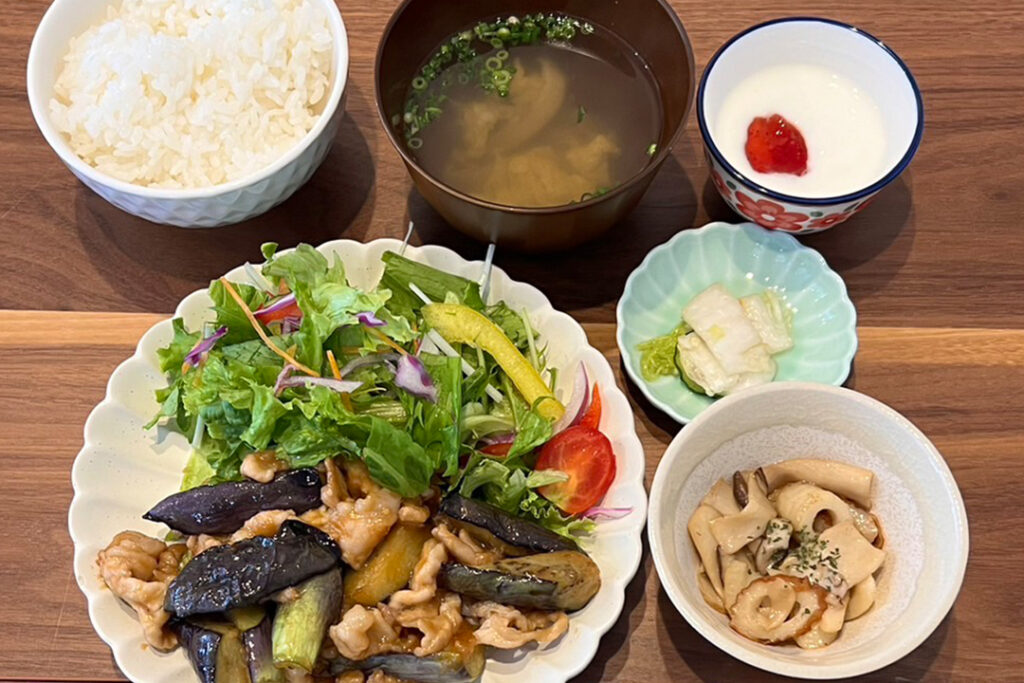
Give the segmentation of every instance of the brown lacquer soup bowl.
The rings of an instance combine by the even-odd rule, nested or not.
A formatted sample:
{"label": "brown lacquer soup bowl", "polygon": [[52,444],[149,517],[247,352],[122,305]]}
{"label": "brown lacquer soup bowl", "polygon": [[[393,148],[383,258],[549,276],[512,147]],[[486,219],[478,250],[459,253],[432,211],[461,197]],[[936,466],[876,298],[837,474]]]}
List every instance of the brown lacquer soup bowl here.
{"label": "brown lacquer soup bowl", "polygon": [[[475,239],[494,242],[513,249],[534,252],[560,250],[577,245],[604,233],[636,206],[666,158],[682,130],[694,97],[695,84],[693,51],[680,19],[664,0],[545,0],[481,0],[474,2],[441,2],[437,0],[404,0],[391,17],[379,45],[375,67],[376,101],[381,121],[423,198],[452,226]],[[426,59],[450,36],[494,17],[524,17],[538,13],[568,15],[609,31],[631,48],[648,69],[656,87],[661,119],[660,134],[650,148],[650,159],[639,171],[603,193],[559,206],[519,207],[486,201],[463,192],[429,173],[407,146],[399,123],[405,113],[406,96]]]}

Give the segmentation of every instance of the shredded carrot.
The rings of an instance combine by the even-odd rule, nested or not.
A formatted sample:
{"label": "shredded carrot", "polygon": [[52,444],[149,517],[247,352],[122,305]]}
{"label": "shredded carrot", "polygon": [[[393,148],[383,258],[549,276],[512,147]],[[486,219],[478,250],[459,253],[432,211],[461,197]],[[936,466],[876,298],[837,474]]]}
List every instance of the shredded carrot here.
{"label": "shredded carrot", "polygon": [[291,355],[277,347],[270,339],[252,312],[230,282],[225,278],[221,277],[220,280],[226,290],[239,306],[259,336],[272,351],[288,363],[294,366],[299,370],[310,376],[319,377],[320,373],[311,369],[299,362]]}
{"label": "shredded carrot", "polygon": [[339,369],[337,362],[332,350],[327,350],[326,355],[334,378],[338,380],[342,380],[342,376]]}
{"label": "shredded carrot", "polygon": [[388,346],[397,351],[403,355],[408,355],[407,351],[378,330],[374,328],[367,328],[368,331],[372,333]]}

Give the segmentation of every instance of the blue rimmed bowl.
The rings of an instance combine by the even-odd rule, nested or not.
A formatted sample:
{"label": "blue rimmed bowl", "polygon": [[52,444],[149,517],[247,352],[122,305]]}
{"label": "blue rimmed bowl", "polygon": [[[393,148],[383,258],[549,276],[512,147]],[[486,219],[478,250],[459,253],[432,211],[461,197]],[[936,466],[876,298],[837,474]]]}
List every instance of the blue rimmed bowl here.
{"label": "blue rimmed bowl", "polygon": [[802,381],[841,386],[848,376],[857,347],[856,312],[841,277],[829,268],[822,255],[785,233],[767,230],[750,223],[735,225],[717,222],[698,229],[682,231],[665,243],[653,249],[629,277],[617,307],[617,341],[627,374],[651,403],[681,423],[687,423],[716,400],[690,390],[678,377],[665,377],[649,382],[642,377],[638,344],[669,332],[679,324],[684,306],[707,287],[718,282],[738,298],[773,287],[782,294],[793,313],[792,326],[793,348],[774,357],[778,366],[776,381]]}
{"label": "blue rimmed bowl", "polygon": [[[697,93],[697,117],[712,180],[726,203],[740,215],[767,228],[798,234],[819,232],[841,223],[867,206],[880,191],[898,177],[909,165],[921,141],[924,125],[923,104],[919,88],[908,67],[893,50],[880,40],[856,27],[837,21],[814,17],[788,17],[774,20],[748,28],[725,43],[710,60],[702,76]],[[821,66],[849,80],[878,103],[885,134],[885,174],[865,187],[851,187],[849,192],[832,197],[800,197],[774,190],[747,176],[731,164],[718,139],[723,133],[716,130],[718,113],[730,93],[744,80],[765,69],[788,64],[812,64]]]}

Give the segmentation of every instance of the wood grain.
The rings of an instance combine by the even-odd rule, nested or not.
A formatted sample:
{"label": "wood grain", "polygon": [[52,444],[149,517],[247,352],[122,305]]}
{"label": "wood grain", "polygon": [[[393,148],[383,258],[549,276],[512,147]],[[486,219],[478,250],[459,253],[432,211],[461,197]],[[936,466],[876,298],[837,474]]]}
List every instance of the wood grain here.
{"label": "wood grain", "polygon": [[[805,239],[843,275],[859,313],[861,345],[849,385],[887,402],[921,427],[944,453],[963,491],[971,524],[972,554],[960,600],[936,633],[906,659],[862,681],[1017,681],[1024,666],[1024,629],[1018,597],[1024,590],[1024,550],[1006,537],[1024,523],[1018,500],[1024,445],[1024,340],[1024,233],[1018,224],[1024,212],[1024,89],[1024,4],[1021,0],[927,1],[839,0],[717,3],[672,0],[692,39],[699,71],[722,41],[752,23],[789,14],[828,16],[854,23],[886,40],[908,62],[924,92],[927,124],[922,148],[910,169],[864,213],[834,230]],[[21,310],[0,313],[0,507],[8,532],[0,548],[0,680],[120,680],[108,650],[94,634],[70,569],[72,552],[65,516],[72,495],[69,475],[86,415],[102,397],[106,379],[152,322],[171,312],[181,297],[239,263],[257,258],[259,243],[401,236],[406,219],[416,219],[415,243],[440,243],[476,259],[484,249],[449,230],[415,192],[381,129],[373,106],[372,61],[377,41],[396,0],[349,0],[341,5],[349,31],[352,62],[347,112],[333,150],[310,184],[268,215],[231,228],[193,231],[157,226],[123,214],[80,185],[61,165],[35,128],[25,96],[24,75],[29,42],[49,0],[0,2],[0,307]],[[651,248],[676,232],[712,220],[735,220],[709,184],[694,119],[639,208],[608,236],[569,254],[530,258],[499,250],[497,262],[514,277],[536,284],[562,309],[585,321],[592,341],[619,368],[614,342],[614,307],[627,275]],[[646,550],[643,566],[627,590],[625,611],[579,681],[781,681],[724,656],[683,622],[661,591]],[[650,406],[626,383],[647,455],[647,482],[678,426]]]}
{"label": "wood grain", "polygon": [[[1015,85],[1024,74],[1024,4],[1019,0],[862,2],[802,1],[708,3],[676,0],[673,4],[691,36],[699,71],[722,41],[752,23],[787,14],[822,15],[852,22],[885,39],[908,62],[923,90],[927,123],[923,144],[911,168],[864,213],[834,230],[807,239],[846,279],[864,325],[1024,327],[1024,307],[1012,303],[1024,286],[1024,234],[1018,219],[1023,213],[1024,91]],[[25,97],[24,70],[29,41],[48,1],[24,0],[0,6],[0,252],[0,308],[170,312],[181,297],[236,264],[259,257],[258,244],[271,239],[287,246],[300,241],[401,236],[408,216],[417,220],[416,242],[443,243],[478,258],[484,249],[448,229],[413,190],[398,157],[385,138],[373,106],[372,55],[395,0],[351,0],[341,5],[350,36],[351,64],[348,111],[328,160],[306,188],[265,216],[235,227],[212,230],[186,230],[157,226],[124,214],[83,187],[63,168],[34,126]],[[690,125],[640,207],[608,236],[572,253],[583,270],[559,268],[563,256],[524,257],[499,250],[498,261],[514,277],[539,285],[558,307],[592,322],[613,322],[615,304],[626,277],[650,248],[680,230],[715,219],[736,220],[709,184],[693,116]]]}
{"label": "wood grain", "polygon": [[[66,531],[66,511],[72,494],[69,478],[71,463],[81,444],[81,429],[90,408],[102,398],[107,375],[132,352],[139,336],[163,315],[0,311],[0,507],[12,535],[0,548],[0,680],[119,680],[108,650],[91,629],[82,596],[70,572],[72,546]],[[971,527],[972,555],[963,589],[953,612],[921,647],[896,664],[859,681],[1019,681],[1024,630],[1015,596],[1024,592],[1024,549],[1006,541],[1007,530],[1024,526],[1024,511],[1008,502],[1018,498],[1024,405],[1018,394],[1024,382],[1024,330],[936,329],[861,327],[857,371],[850,384],[900,410],[930,435],[949,463],[963,492]],[[578,679],[582,681],[768,681],[781,679],[753,669],[720,653],[681,618],[661,590],[646,547],[641,571],[627,588],[625,612],[603,641],[593,663]],[[679,426],[648,405],[619,372],[619,383],[628,390],[647,458],[646,479],[648,487],[661,455]],[[586,324],[589,339],[621,371],[612,324]]]}

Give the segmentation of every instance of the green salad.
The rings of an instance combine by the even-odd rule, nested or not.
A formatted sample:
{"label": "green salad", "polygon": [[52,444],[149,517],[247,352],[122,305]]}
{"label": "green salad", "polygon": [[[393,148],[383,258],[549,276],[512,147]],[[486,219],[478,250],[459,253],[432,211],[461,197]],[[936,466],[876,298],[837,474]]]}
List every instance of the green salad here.
{"label": "green salad", "polygon": [[156,392],[161,408],[148,427],[159,424],[186,436],[194,447],[184,471],[183,489],[243,479],[241,465],[248,454],[267,452],[290,469],[314,466],[337,455],[363,460],[374,481],[406,498],[421,496],[432,488],[482,500],[564,535],[588,531],[594,523],[584,515],[568,515],[537,490],[565,482],[569,475],[557,469],[537,469],[537,451],[566,421],[566,410],[553,393],[557,370],[547,366],[545,348],[539,344],[526,313],[499,302],[487,306],[477,283],[413,261],[391,251],[383,254],[384,272],[376,288],[364,290],[350,285],[341,260],[331,261],[308,244],[280,254],[275,244],[266,244],[262,269],[248,268],[247,283],[217,279],[210,285],[214,320],[191,330],[181,318],[173,320],[174,339],[156,353],[169,384]]}

